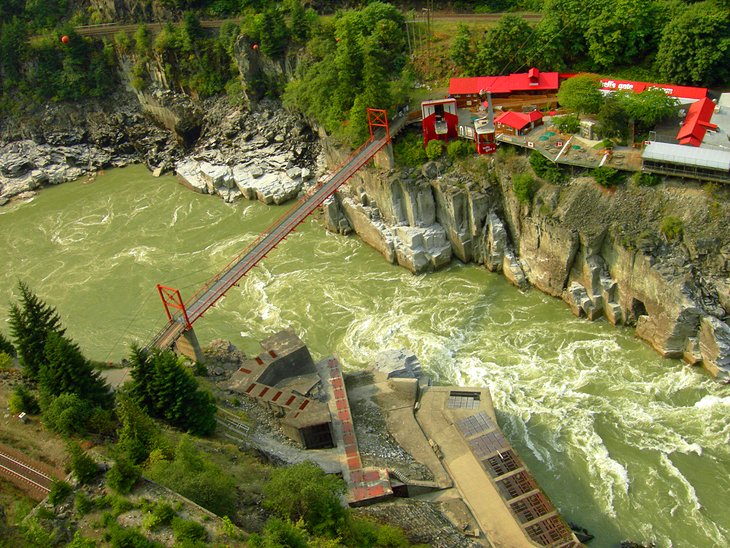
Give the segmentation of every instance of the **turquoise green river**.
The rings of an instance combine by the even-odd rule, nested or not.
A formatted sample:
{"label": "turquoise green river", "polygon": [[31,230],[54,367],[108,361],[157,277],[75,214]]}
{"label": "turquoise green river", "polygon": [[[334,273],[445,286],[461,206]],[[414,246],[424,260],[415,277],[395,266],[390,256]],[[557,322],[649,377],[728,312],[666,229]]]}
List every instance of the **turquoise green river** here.
{"label": "turquoise green river", "polygon": [[[597,535],[591,546],[614,546],[624,539],[676,547],[727,546],[730,540],[730,386],[719,385],[701,371],[659,357],[628,330],[574,318],[563,303],[533,290],[523,293],[480,267],[455,263],[439,273],[416,276],[390,264],[357,238],[330,234],[310,219],[196,324],[196,331],[203,345],[216,337],[228,339],[247,352],[257,352],[259,340],[288,326],[298,332],[316,358],[335,353],[350,370],[364,367],[384,348],[412,349],[436,382],[490,387],[501,426],[562,514]],[[40,297],[58,308],[69,333],[91,359],[117,362],[127,354],[130,343],[148,341],[166,319],[154,285],[161,283],[176,287],[188,297],[285,210],[250,202],[226,204],[217,198],[196,194],[180,186],[172,177],[153,178],[140,166],[107,172],[92,183],[83,180],[44,190],[31,202],[0,208],[0,329],[8,334],[7,306],[17,295],[17,279],[25,280]]]}

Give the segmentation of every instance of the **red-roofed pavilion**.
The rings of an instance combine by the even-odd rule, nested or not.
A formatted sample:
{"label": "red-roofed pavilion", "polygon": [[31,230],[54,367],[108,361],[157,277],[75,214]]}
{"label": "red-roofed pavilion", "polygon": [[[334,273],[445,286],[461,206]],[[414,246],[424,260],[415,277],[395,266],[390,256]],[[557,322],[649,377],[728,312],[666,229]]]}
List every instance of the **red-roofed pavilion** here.
{"label": "red-roofed pavilion", "polygon": [[714,111],[715,105],[708,97],[704,97],[691,105],[685,120],[676,137],[680,144],[700,147],[708,129],[716,130],[718,126],[710,122]]}

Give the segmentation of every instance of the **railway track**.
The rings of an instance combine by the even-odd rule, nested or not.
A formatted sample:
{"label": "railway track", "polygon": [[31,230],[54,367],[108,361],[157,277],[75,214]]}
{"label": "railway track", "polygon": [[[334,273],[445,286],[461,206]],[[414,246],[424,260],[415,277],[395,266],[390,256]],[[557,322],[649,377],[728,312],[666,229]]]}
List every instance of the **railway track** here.
{"label": "railway track", "polygon": [[[75,31],[81,36],[94,37],[110,37],[119,32],[125,32],[132,35],[143,23],[151,33],[158,34],[166,23],[158,22],[136,23],[106,23],[90,25],[83,25],[75,27]],[[430,17],[432,22],[445,22],[452,21],[466,22],[478,21],[497,22],[506,13],[470,14],[443,12],[433,12]],[[229,19],[200,19],[200,26],[205,29],[218,29],[226,22],[240,23],[244,20],[243,16]],[[537,23],[544,17],[541,13],[516,13],[530,23]],[[426,22],[426,17],[424,13],[418,12],[418,22]]]}
{"label": "railway track", "polygon": [[9,454],[0,450],[0,473],[18,486],[29,489],[44,498],[50,491],[51,484],[54,478],[38,470],[17,457]]}

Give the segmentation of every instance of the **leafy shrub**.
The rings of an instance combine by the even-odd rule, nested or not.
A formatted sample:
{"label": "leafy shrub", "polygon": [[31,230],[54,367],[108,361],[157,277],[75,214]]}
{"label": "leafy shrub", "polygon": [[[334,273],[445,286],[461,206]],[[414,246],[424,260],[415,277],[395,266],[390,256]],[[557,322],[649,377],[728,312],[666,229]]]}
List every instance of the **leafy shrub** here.
{"label": "leafy shrub", "polygon": [[111,469],[107,473],[106,477],[108,485],[116,492],[120,494],[126,494],[130,492],[141,476],[141,471],[139,467],[133,464],[125,458],[118,458],[115,462]]}
{"label": "leafy shrub", "polygon": [[635,185],[643,187],[652,187],[658,185],[661,181],[661,177],[655,174],[644,172],[637,172],[632,176],[632,180]]}
{"label": "leafy shrub", "polygon": [[624,181],[624,175],[616,169],[604,166],[596,168],[591,171],[591,174],[598,184],[606,188],[617,186],[619,184]]}
{"label": "leafy shrub", "polygon": [[423,144],[423,138],[419,133],[413,132],[407,132],[394,143],[394,156],[396,163],[410,167],[416,167],[420,166],[427,161],[426,153]]}
{"label": "leafy shrub", "polygon": [[49,502],[54,506],[56,506],[62,502],[70,495],[72,488],[70,484],[64,481],[54,479],[52,482],[50,491],[48,497]]}
{"label": "leafy shrub", "polygon": [[71,456],[71,470],[80,484],[88,484],[95,478],[98,472],[98,468],[96,462],[75,442],[68,443],[68,450]]}
{"label": "leafy shrub", "polygon": [[403,531],[395,527],[386,525],[382,525],[367,519],[359,519],[355,518],[350,520],[347,530],[344,536],[344,544],[348,546],[362,546],[385,547],[397,548],[409,546],[409,543]]}
{"label": "leafy shrub", "polygon": [[57,542],[56,536],[53,532],[46,530],[36,517],[31,517],[26,519],[21,526],[22,533],[29,546],[55,546]]}
{"label": "leafy shrub", "polygon": [[177,513],[170,504],[164,501],[161,501],[154,505],[151,512],[144,518],[143,524],[146,529],[150,530],[154,530],[155,528],[170,524]]}
{"label": "leafy shrub", "polygon": [[447,149],[447,155],[450,159],[454,160],[460,158],[468,156],[474,152],[474,147],[471,142],[460,139],[452,141],[448,144]]}
{"label": "leafy shrub", "polygon": [[312,462],[307,461],[302,463],[274,470],[269,481],[264,488],[264,507],[271,510],[281,517],[295,522],[302,519],[307,529],[314,534],[336,534],[343,524],[346,517],[346,510],[342,507],[339,496],[345,491],[345,486],[341,479],[326,474]]}
{"label": "leafy shrub", "polygon": [[85,515],[90,512],[94,508],[94,504],[93,500],[83,491],[78,491],[75,496],[74,502],[74,506],[77,513],[81,516]]}
{"label": "leafy shrub", "polygon": [[250,535],[248,539],[249,546],[253,548],[267,548],[277,546],[286,546],[292,548],[305,548],[309,545],[307,532],[302,527],[302,521],[295,524],[289,520],[272,517],[266,523],[261,533]]}
{"label": "leafy shrub", "polygon": [[232,522],[228,516],[224,516],[222,520],[222,525],[224,533],[229,539],[234,540],[243,540],[243,536],[241,532]]}
{"label": "leafy shrub", "polygon": [[8,405],[11,413],[16,414],[23,412],[30,414],[37,414],[40,410],[38,402],[34,395],[24,385],[17,385],[8,401]]}
{"label": "leafy shrub", "polygon": [[526,203],[530,203],[537,189],[537,182],[527,173],[519,173],[513,179],[513,189],[519,201],[524,204]]}
{"label": "leafy shrub", "polygon": [[11,356],[5,352],[0,351],[0,370],[8,369],[12,368],[14,364],[13,360]]}
{"label": "leafy shrub", "polygon": [[557,184],[563,182],[567,179],[566,175],[556,163],[549,160],[539,152],[534,149],[530,155],[529,162],[537,176],[549,182]]}
{"label": "leafy shrub", "polygon": [[682,219],[672,216],[667,216],[662,220],[661,229],[662,234],[669,240],[682,239],[684,227]]}
{"label": "leafy shrub", "polygon": [[169,461],[163,458],[156,461],[148,467],[146,474],[152,479],[170,488],[220,516],[229,515],[234,515],[236,503],[235,483],[232,478],[217,466],[206,458],[205,454],[196,448],[190,437],[186,435],[182,437],[175,451],[175,457],[173,461]]}
{"label": "leafy shrub", "polygon": [[428,142],[425,151],[426,155],[429,160],[436,160],[443,155],[444,147],[444,143],[439,140],[435,139]]}
{"label": "leafy shrub", "polygon": [[162,547],[162,544],[148,540],[144,535],[137,530],[132,528],[126,528],[121,526],[116,523],[111,523],[108,527],[108,531],[105,536],[105,538],[113,548],[155,548]]}
{"label": "leafy shrub", "polygon": [[67,548],[96,548],[97,544],[93,539],[90,539],[83,536],[80,531],[77,530],[74,534],[72,541],[68,545],[67,543]]}
{"label": "leafy shrub", "polygon": [[574,115],[566,115],[554,118],[553,119],[553,123],[558,129],[561,133],[565,133],[572,134],[577,133],[580,129],[580,121],[578,117]]}
{"label": "leafy shrub", "polygon": [[208,535],[204,526],[196,522],[182,519],[178,517],[174,517],[172,520],[172,526],[176,541],[180,543],[201,541],[205,541]]}
{"label": "leafy shrub", "polygon": [[60,396],[53,398],[43,411],[42,418],[43,422],[51,430],[62,435],[69,436],[76,434],[85,434],[87,430],[87,423],[93,411],[92,406],[88,401],[81,399],[77,394],[61,394]]}

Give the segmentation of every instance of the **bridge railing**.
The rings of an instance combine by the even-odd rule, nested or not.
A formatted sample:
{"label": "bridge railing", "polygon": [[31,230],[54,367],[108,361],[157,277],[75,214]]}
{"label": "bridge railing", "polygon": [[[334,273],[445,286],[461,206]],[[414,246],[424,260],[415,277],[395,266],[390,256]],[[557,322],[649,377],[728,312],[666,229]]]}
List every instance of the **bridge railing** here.
{"label": "bridge railing", "polygon": [[[274,248],[306,218],[389,142],[388,136],[384,130],[377,130],[372,137],[351,154],[332,171],[328,177],[310,188],[297,202],[260,234],[242,251],[214,276],[207,281],[194,295],[184,303],[190,314],[192,305],[197,305],[190,315],[190,321],[193,322],[201,316],[239,280]],[[270,235],[276,232],[280,234],[267,249],[262,250],[260,257],[255,257],[255,263],[239,268],[240,273],[235,273],[232,278],[201,302],[206,293],[225,276],[234,270],[238,264]],[[177,324],[182,332],[183,326],[178,322],[179,314],[165,324],[147,346],[147,348],[162,345],[166,337],[176,338],[175,328]],[[405,125],[405,116],[393,120],[391,136],[395,134]],[[340,180],[329,192],[324,193],[315,200],[315,195],[324,187],[332,183],[336,177]],[[375,146],[367,155],[363,156],[367,148]]]}
{"label": "bridge railing", "polygon": [[[224,276],[244,257],[254,249],[271,233],[277,228],[283,224],[323,186],[349,164],[354,159],[366,149],[370,144],[378,139],[374,138],[368,140],[350,155],[333,170],[331,171],[332,175],[324,181],[321,181],[309,189],[305,195],[298,199],[296,203],[277,219],[265,230],[256,237],[245,249],[238,254],[218,272],[215,276],[210,279],[190,298],[185,303],[186,307],[197,302],[207,291]],[[384,133],[379,139],[385,139]]]}

